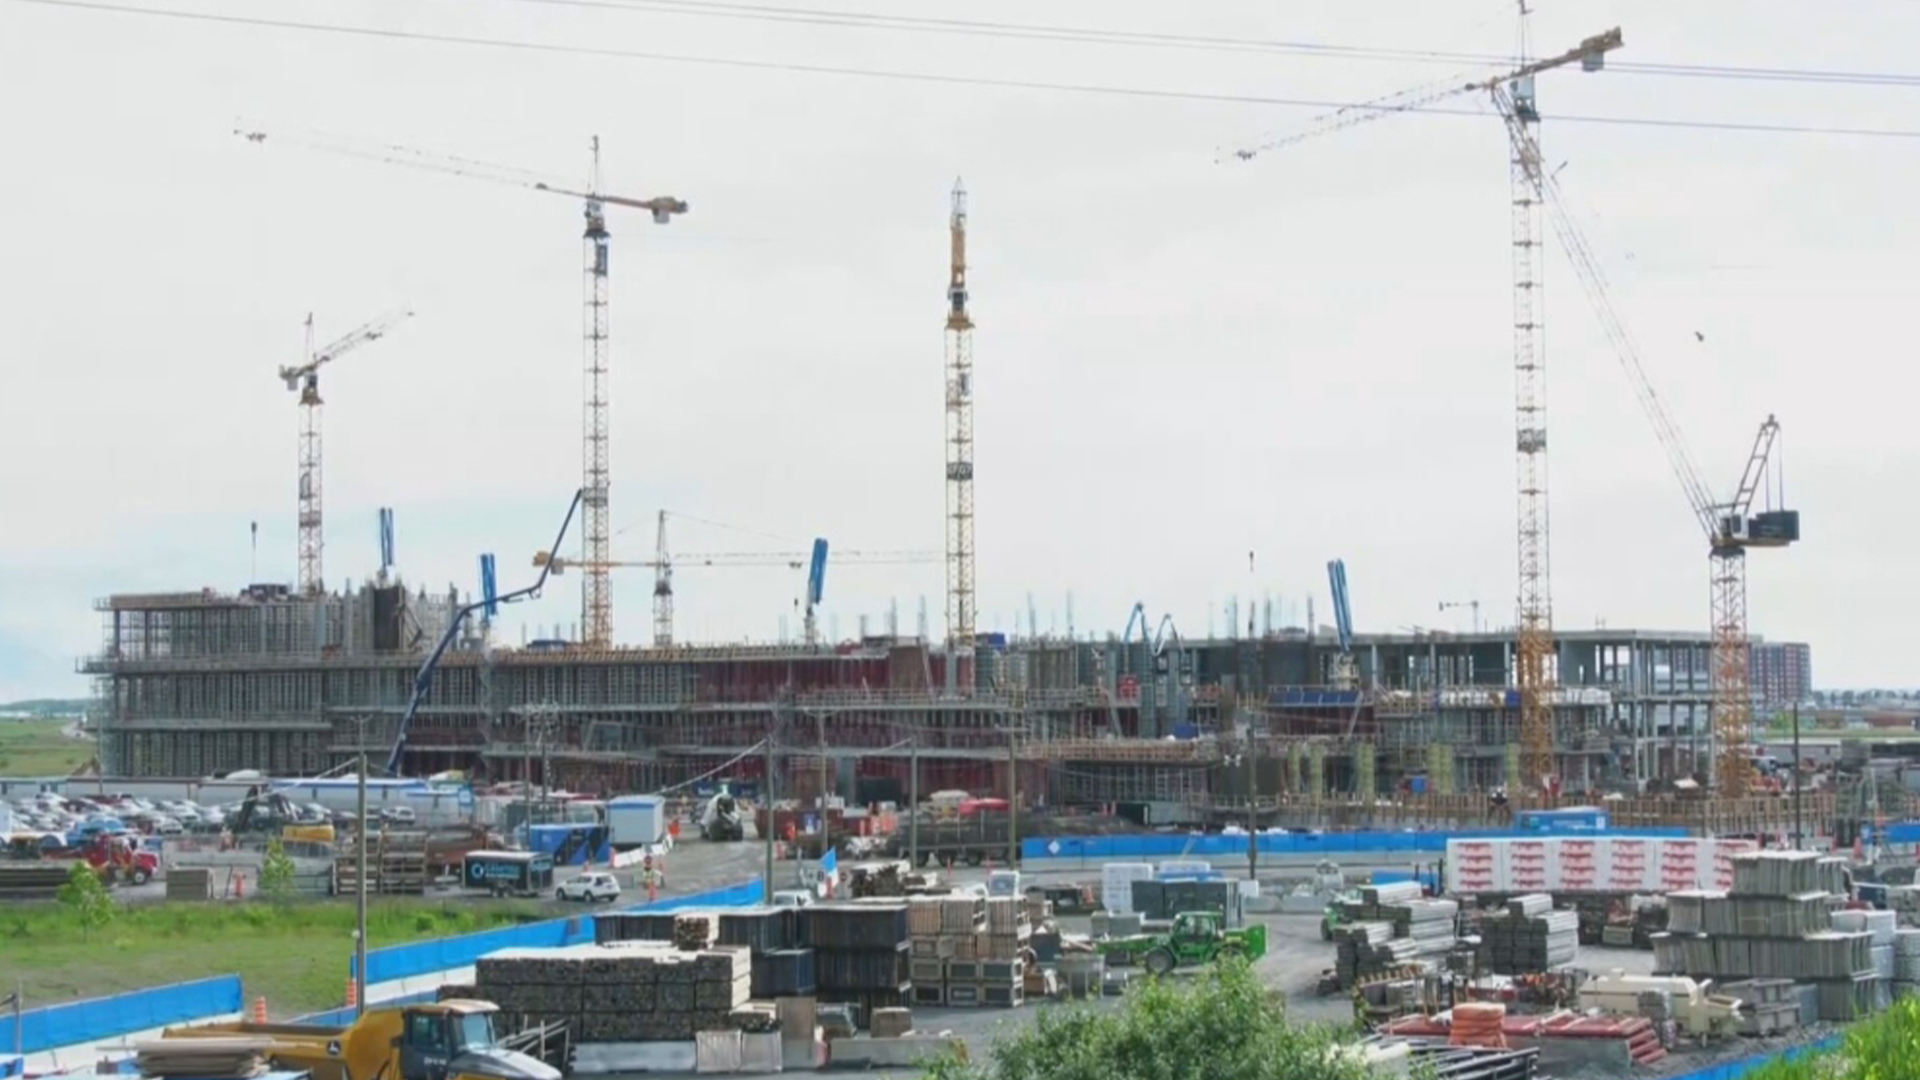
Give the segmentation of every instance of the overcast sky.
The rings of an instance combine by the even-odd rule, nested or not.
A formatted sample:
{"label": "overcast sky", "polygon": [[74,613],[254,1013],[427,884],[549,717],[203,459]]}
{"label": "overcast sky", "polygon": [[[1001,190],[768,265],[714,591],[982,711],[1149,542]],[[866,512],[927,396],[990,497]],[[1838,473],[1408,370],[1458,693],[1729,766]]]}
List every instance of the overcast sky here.
{"label": "overcast sky", "polygon": [[[808,9],[962,21],[929,32],[769,16],[804,6],[561,0],[127,0],[130,6],[397,32],[347,34],[0,0],[0,344],[0,698],[84,692],[73,662],[100,645],[99,596],[294,578],[297,406],[274,370],[299,358],[308,311],[325,338],[402,303],[418,317],[326,370],[327,579],[361,579],[377,567],[376,508],[397,509],[399,566],[411,582],[472,590],[478,552],[497,552],[502,590],[524,583],[580,479],[580,205],[567,198],[232,137],[234,120],[399,143],[579,180],[598,133],[609,192],[687,198],[693,209],[666,229],[617,210],[611,218],[615,553],[651,558],[656,507],[689,515],[671,525],[676,551],[794,551],[821,534],[838,548],[939,550],[942,542],[942,355],[948,190],[959,174],[970,188],[977,371],[979,601],[983,628],[1024,629],[1030,593],[1043,631],[1087,630],[1118,630],[1136,599],[1197,637],[1233,596],[1271,599],[1293,624],[1311,594],[1327,622],[1325,560],[1345,558],[1360,629],[1468,628],[1439,602],[1479,600],[1488,622],[1510,623],[1515,593],[1507,157],[1502,127],[1478,95],[1450,101],[1467,115],[1400,114],[1226,166],[1215,152],[1305,125],[1319,110],[1274,101],[1351,102],[1495,68],[1450,55],[1512,52],[1513,4],[1494,0],[937,3],[810,0]],[[1620,25],[1615,70],[1542,77],[1543,145],[1711,487],[1731,489],[1759,421],[1780,415],[1787,501],[1804,513],[1805,545],[1750,560],[1753,631],[1812,643],[1821,685],[1912,684],[1906,623],[1915,607],[1911,338],[1920,75],[1856,83],[1699,75],[1698,65],[1886,74],[1912,70],[1920,4],[1895,0],[1545,0],[1533,21],[1538,53]],[[1556,624],[1708,628],[1704,538],[1563,257],[1547,273]],[[677,574],[681,639],[775,639],[802,581],[787,569],[686,569]],[[940,564],[831,566],[825,606],[840,636],[882,627],[891,597],[911,633],[921,598],[941,626]],[[567,577],[503,624],[577,625],[579,588]],[[649,635],[647,570],[615,576],[618,636]],[[1142,45],[991,34],[979,22],[1141,32]],[[1173,35],[1353,48],[1180,47]],[[1901,136],[1736,130],[1728,125],[1895,130]],[[442,34],[556,49],[431,41]]]}

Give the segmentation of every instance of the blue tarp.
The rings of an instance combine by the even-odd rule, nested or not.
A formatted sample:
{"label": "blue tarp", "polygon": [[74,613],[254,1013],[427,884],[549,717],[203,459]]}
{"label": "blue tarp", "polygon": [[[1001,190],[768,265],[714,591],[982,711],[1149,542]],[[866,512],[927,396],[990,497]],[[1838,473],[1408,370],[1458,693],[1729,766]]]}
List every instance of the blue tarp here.
{"label": "blue tarp", "polygon": [[[582,915],[372,950],[368,954],[368,983],[377,983],[469,966],[479,957],[506,948],[557,947],[594,941],[593,915]],[[648,904],[631,905],[620,910],[641,911],[674,910],[689,907],[720,907],[745,906],[758,903],[763,897],[763,884],[757,878],[740,885],[699,894],[667,898]],[[350,978],[355,968],[350,958],[348,967]]]}
{"label": "blue tarp", "polygon": [[1671,1080],[1739,1080],[1763,1066],[1778,1060],[1793,1060],[1810,1053],[1828,1050],[1838,1047],[1842,1041],[1839,1036],[1831,1036],[1803,1047],[1795,1048],[1781,1053],[1751,1057],[1710,1067],[1673,1077]]}
{"label": "blue tarp", "polygon": [[[1106,861],[1193,856],[1245,856],[1249,839],[1244,835],[1155,834],[1131,836],[1029,838],[1022,842],[1022,858],[1044,859],[1049,858]],[[1533,836],[1540,834],[1513,829],[1482,828],[1439,831],[1367,832],[1261,834],[1258,838],[1259,851],[1269,856],[1374,853],[1378,852],[1444,854],[1447,840]],[[1581,835],[1653,838],[1675,838],[1690,835],[1683,827],[1615,829]]]}
{"label": "blue tarp", "polygon": [[[95,1042],[164,1026],[242,1011],[243,991],[239,976],[223,976],[135,991],[115,996],[60,1004],[24,1011],[20,1018],[20,1053],[31,1054],[57,1048]],[[12,1033],[0,1026],[0,1039],[11,1051]]]}

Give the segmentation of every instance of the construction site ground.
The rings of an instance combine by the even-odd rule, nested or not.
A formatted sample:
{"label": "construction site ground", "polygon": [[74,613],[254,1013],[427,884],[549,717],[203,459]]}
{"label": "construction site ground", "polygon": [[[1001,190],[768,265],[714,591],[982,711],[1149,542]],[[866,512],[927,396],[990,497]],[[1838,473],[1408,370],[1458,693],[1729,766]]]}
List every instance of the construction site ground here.
{"label": "construction site ground", "polygon": [[[344,998],[352,907],[342,900],[300,902],[284,912],[257,902],[221,905],[229,910],[210,918],[203,904],[162,903],[158,885],[115,891],[126,909],[114,923],[84,938],[51,903],[12,905],[0,910],[0,935],[10,940],[9,959],[24,978],[28,1001],[72,1000],[207,975],[239,972],[245,980],[248,999],[263,995],[275,1020],[338,1006]],[[375,946],[476,930],[505,922],[579,912],[580,906],[548,900],[503,900],[453,889],[436,889],[427,897],[379,900],[373,925]],[[1349,995],[1320,996],[1314,991],[1320,972],[1334,964],[1334,945],[1321,940],[1315,914],[1255,915],[1268,928],[1269,952],[1255,966],[1264,982],[1285,993],[1290,1014],[1301,1022],[1347,1025],[1352,1017]],[[732,885],[764,873],[765,848],[751,838],[743,843],[684,842],[668,859],[665,895],[686,895]],[[916,1008],[916,1028],[951,1031],[966,1041],[975,1061],[990,1056],[994,1042],[1033,1024],[1043,1010],[1077,1006],[1033,1002],[1019,1009]],[[1682,1049],[1634,1076],[1663,1077],[1775,1050],[1826,1033],[1822,1031],[1776,1040],[1735,1040],[1713,1048]],[[1651,952],[1583,946],[1579,964],[1591,971],[1650,972]],[[1297,866],[1263,864],[1259,875],[1267,892],[1286,887],[1312,870],[1310,860]],[[1025,875],[1027,883],[1098,881],[1096,868],[1051,869]],[[775,887],[792,888],[799,881],[799,863],[775,863]],[[956,869],[950,879],[962,883],[984,881],[990,867]],[[1090,931],[1089,916],[1062,917],[1062,928],[1075,934]],[[629,871],[621,871],[625,900],[645,899]],[[1556,1080],[1601,1080],[1606,1071],[1571,1072],[1556,1071]],[[1379,867],[1344,865],[1352,880],[1372,869],[1408,870],[1398,863]],[[1103,998],[1082,1007],[1117,1009],[1120,998]],[[1216,868],[1232,873],[1235,868],[1216,860]]]}

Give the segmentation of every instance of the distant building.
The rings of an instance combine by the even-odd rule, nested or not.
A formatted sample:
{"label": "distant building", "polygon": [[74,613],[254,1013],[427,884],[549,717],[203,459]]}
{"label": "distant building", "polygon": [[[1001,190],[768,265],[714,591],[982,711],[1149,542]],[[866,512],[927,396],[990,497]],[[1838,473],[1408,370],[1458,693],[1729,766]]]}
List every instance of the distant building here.
{"label": "distant building", "polygon": [[1750,648],[1750,684],[1755,701],[1761,708],[1786,706],[1810,700],[1812,687],[1810,645],[1803,643],[1754,641]]}

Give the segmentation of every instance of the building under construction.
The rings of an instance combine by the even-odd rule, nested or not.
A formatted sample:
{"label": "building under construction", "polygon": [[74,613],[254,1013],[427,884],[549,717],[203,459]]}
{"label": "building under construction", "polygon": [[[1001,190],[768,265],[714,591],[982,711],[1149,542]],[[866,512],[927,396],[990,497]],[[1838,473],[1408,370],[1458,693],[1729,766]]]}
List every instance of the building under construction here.
{"label": "building under construction", "polygon": [[[778,791],[804,795],[826,787],[861,802],[897,796],[917,763],[920,789],[1008,794],[1010,762],[1022,803],[1052,805],[1149,804],[1159,816],[1243,813],[1250,784],[1261,803],[1390,795],[1467,796],[1514,783],[1520,766],[1510,633],[1354,635],[1349,654],[1359,689],[1332,688],[1343,662],[1337,636],[1294,629],[1243,639],[1185,641],[1134,634],[1093,642],[980,635],[948,683],[946,651],[915,638],[883,637],[826,645],[590,649],[562,643],[488,648],[476,628],[447,651],[400,750],[401,772],[416,776],[457,769],[483,780],[531,778],[590,792],[648,791],[706,773],[757,781],[768,759],[751,749],[774,735]],[[82,664],[97,680],[101,771],[107,776],[195,778],[243,768],[304,775],[350,762],[364,747],[379,762],[393,749],[417,671],[457,609],[458,597],[371,583],[352,593],[304,596],[282,588],[114,596],[97,604],[107,622],[104,650]],[[1565,795],[1636,793],[1711,767],[1709,635],[1596,629],[1557,634],[1555,766]]]}

